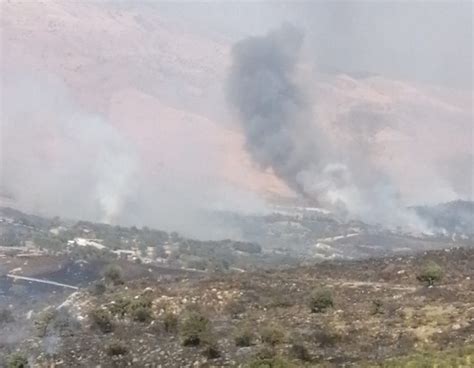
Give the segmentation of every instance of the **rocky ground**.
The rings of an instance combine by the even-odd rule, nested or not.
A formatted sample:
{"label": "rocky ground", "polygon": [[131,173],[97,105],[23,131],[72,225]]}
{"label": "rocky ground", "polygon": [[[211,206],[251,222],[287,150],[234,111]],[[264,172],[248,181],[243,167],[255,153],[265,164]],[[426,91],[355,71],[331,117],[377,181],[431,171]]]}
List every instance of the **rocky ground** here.
{"label": "rocky ground", "polygon": [[[435,355],[418,357],[415,353],[441,351],[440,360],[453,356],[445,366],[470,366],[473,358],[474,330],[474,250],[470,248],[453,248],[403,257],[322,263],[309,266],[270,271],[218,274],[197,278],[186,276],[160,281],[151,276],[114,285],[109,282],[104,290],[97,287],[73,293],[59,310],[50,309],[38,315],[30,337],[7,351],[18,350],[28,358],[32,366],[47,367],[285,367],[301,366],[328,367],[363,366],[421,366],[417,359],[439,359]],[[442,278],[431,288],[417,279],[428,262],[435,262],[442,269]],[[323,310],[312,313],[309,302],[315,290],[329,295],[331,300]]]}

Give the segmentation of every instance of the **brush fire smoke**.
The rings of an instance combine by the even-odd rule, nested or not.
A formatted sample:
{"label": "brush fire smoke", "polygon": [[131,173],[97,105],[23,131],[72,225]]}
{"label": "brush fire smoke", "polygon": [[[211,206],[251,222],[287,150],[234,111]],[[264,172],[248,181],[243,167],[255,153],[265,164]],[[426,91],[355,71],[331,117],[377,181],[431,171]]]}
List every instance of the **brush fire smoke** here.
{"label": "brush fire smoke", "polygon": [[[202,239],[241,238],[243,229],[222,219],[222,211],[266,214],[274,208],[268,199],[278,197],[288,204],[297,192],[308,205],[323,207],[346,218],[395,227],[400,226],[425,231],[425,226],[408,207],[473,199],[472,108],[472,46],[472,4],[379,4],[375,2],[269,2],[162,3],[122,2],[76,2],[29,2],[5,4],[2,20],[2,71],[0,131],[0,199],[27,212],[125,225],[149,226]],[[234,118],[225,102],[225,94],[238,122],[237,128],[228,124]]]}
{"label": "brush fire smoke", "polygon": [[[118,129],[104,115],[89,112],[80,105],[63,81],[51,74],[13,73],[3,78],[3,95],[0,132],[1,136],[1,170],[0,196],[12,199],[15,207],[45,215],[125,225],[150,226],[204,239],[240,238],[240,230],[231,225],[216,223],[215,217],[208,212],[213,209],[226,210],[230,208],[248,211],[261,210],[264,202],[254,195],[227,186],[217,177],[210,162],[204,169],[198,164],[202,156],[213,157],[213,151],[208,147],[181,148],[182,153],[193,152],[196,157],[187,154],[180,167],[168,167],[153,171],[135,141]],[[195,154],[200,150],[204,151],[202,155]],[[156,137],[157,145],[161,137]],[[191,171],[189,167],[197,168]]]}
{"label": "brush fire smoke", "polygon": [[50,76],[40,79],[27,75],[13,75],[3,79],[3,90],[8,91],[3,98],[2,121],[2,178],[1,189],[14,198],[19,206],[46,213],[107,222],[113,222],[120,214],[127,196],[134,189],[132,180],[137,163],[133,146],[99,115],[84,113],[75,102],[62,82]]}
{"label": "brush fire smoke", "polygon": [[361,147],[365,147],[371,137],[360,137],[367,141],[352,147],[332,147],[328,145],[325,133],[313,119],[310,105],[306,100],[304,89],[297,83],[297,72],[299,52],[303,42],[303,34],[293,26],[286,24],[262,37],[251,37],[237,43],[233,48],[233,63],[228,82],[228,94],[231,105],[236,111],[246,139],[246,147],[256,163],[264,169],[271,169],[293,189],[307,199],[312,199],[321,205],[339,213],[371,222],[379,222],[389,226],[408,226],[420,229],[424,226],[416,215],[406,208],[398,196],[397,190],[385,174],[374,165]]}

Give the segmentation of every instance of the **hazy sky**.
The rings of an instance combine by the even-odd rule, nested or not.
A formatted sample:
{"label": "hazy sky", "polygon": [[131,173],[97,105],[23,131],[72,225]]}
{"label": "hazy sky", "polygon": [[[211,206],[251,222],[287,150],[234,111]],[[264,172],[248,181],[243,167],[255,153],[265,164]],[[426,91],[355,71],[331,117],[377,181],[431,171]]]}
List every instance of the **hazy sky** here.
{"label": "hazy sky", "polygon": [[304,30],[307,38],[306,46],[313,55],[315,63],[323,68],[351,72],[365,72],[378,73],[398,78],[448,85],[452,87],[472,88],[472,44],[473,32],[472,25],[473,5],[471,1],[352,1],[248,1],[228,1],[204,3],[174,2],[149,2],[145,5],[158,7],[162,13],[188,23],[190,27],[199,31],[236,39],[246,36],[265,33],[285,21],[290,22]]}

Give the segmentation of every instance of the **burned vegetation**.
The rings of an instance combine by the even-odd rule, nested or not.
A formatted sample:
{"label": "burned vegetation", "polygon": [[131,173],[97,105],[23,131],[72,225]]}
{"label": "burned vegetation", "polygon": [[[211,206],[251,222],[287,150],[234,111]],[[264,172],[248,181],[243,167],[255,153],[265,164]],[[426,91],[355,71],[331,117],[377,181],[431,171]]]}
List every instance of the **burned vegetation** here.
{"label": "burned vegetation", "polygon": [[[474,314],[473,274],[474,250],[467,248],[453,248],[408,256],[354,261],[331,261],[305,266],[281,269],[244,272],[214,273],[198,277],[183,273],[165,281],[148,275],[117,282],[112,281],[123,277],[123,270],[107,268],[103,271],[104,289],[99,293],[93,288],[79,290],[71,295],[59,310],[48,309],[37,315],[35,322],[36,335],[4,350],[3,360],[8,367],[48,367],[52,365],[72,367],[188,367],[370,367],[443,366],[456,367],[468,366],[473,358]],[[3,311],[2,327],[20,316]],[[435,263],[444,276],[431,283],[432,268]]]}

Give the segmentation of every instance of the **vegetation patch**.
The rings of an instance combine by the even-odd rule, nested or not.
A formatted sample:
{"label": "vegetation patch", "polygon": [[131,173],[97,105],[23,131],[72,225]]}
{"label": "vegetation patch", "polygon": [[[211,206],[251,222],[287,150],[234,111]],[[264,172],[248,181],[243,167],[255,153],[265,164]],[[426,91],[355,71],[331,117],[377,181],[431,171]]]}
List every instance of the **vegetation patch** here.
{"label": "vegetation patch", "polygon": [[440,265],[433,261],[430,261],[424,265],[422,271],[417,275],[417,279],[421,282],[425,283],[429,286],[433,286],[435,282],[439,282],[442,279],[443,275],[443,271]]}
{"label": "vegetation patch", "polygon": [[309,306],[312,313],[321,313],[334,306],[333,298],[330,290],[324,288],[320,288],[313,291],[311,294],[309,302]]}
{"label": "vegetation patch", "polygon": [[441,368],[463,368],[472,367],[474,364],[474,344],[458,348],[444,351],[439,351],[421,352],[404,357],[398,358],[390,359],[378,365],[368,365],[365,367],[376,368],[374,367],[389,368],[434,368],[432,367]]}
{"label": "vegetation patch", "polygon": [[128,353],[128,349],[126,344],[124,342],[117,340],[113,340],[106,345],[106,349],[105,350],[107,354],[107,355],[112,356],[124,355]]}
{"label": "vegetation patch", "polygon": [[109,333],[113,331],[113,327],[112,317],[110,313],[106,310],[101,308],[97,308],[92,310],[89,312],[89,317],[91,321],[93,327],[94,327],[98,328],[101,332],[105,333]]}
{"label": "vegetation patch", "polygon": [[263,327],[260,331],[260,337],[262,342],[271,345],[269,346],[274,346],[283,343],[283,342],[285,338],[285,333],[282,327],[276,324],[268,324]]}
{"label": "vegetation patch", "polygon": [[211,328],[209,319],[200,313],[196,311],[191,311],[184,317],[181,329],[182,342],[183,346],[197,346],[209,340],[211,332]]}
{"label": "vegetation patch", "polygon": [[7,361],[7,368],[29,368],[30,366],[27,357],[23,354],[19,352],[17,352],[10,355]]}

